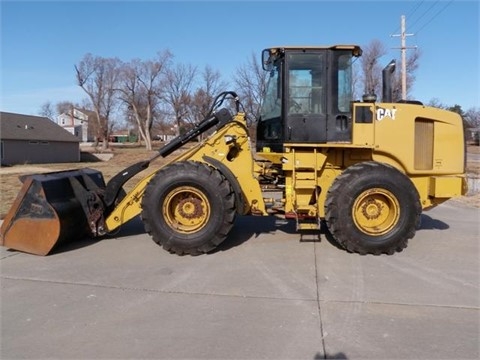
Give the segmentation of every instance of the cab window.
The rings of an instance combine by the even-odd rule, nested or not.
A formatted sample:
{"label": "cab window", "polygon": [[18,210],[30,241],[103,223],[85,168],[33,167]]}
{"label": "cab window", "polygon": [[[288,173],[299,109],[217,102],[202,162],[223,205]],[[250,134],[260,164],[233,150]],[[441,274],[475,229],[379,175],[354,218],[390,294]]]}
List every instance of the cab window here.
{"label": "cab window", "polygon": [[325,89],[325,75],[324,71],[325,67],[323,54],[315,54],[293,53],[289,55],[287,113],[288,114],[323,114],[326,112],[324,95]]}

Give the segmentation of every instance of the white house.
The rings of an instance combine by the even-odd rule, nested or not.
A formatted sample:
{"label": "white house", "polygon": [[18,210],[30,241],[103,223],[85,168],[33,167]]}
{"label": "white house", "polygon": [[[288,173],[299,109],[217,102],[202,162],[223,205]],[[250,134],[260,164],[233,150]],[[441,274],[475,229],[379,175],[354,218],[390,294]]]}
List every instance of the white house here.
{"label": "white house", "polygon": [[60,114],[57,118],[57,124],[75,136],[82,142],[90,142],[94,140],[94,135],[91,117],[96,116],[94,112],[88,110],[73,108],[67,112]]}

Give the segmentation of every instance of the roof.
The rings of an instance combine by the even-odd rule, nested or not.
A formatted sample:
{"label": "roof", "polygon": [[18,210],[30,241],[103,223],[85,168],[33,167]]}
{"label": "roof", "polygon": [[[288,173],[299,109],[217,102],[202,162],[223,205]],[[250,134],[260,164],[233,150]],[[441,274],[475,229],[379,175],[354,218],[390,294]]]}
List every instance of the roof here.
{"label": "roof", "polygon": [[0,138],[8,140],[22,140],[45,141],[68,142],[79,142],[80,140],[69,132],[46,117],[35,116],[4,112],[0,112]]}
{"label": "roof", "polygon": [[354,44],[335,44],[337,45],[322,46],[324,45],[314,46],[310,46],[312,45],[306,46],[297,45],[291,46],[287,45],[281,46],[273,46],[266,49],[276,49],[297,50],[302,50],[306,49],[311,50],[325,50],[330,49],[341,50],[339,49],[352,50],[358,49],[362,48],[358,45]]}
{"label": "roof", "polygon": [[352,51],[352,55],[357,56],[361,56],[362,50],[359,45],[351,44],[336,44],[338,45],[322,46],[276,46],[264,49],[264,51],[269,51],[272,55],[272,52],[280,51],[282,52],[286,50],[288,51],[295,50],[303,51],[308,50],[348,50]]}
{"label": "roof", "polygon": [[88,117],[92,116],[95,117],[97,116],[95,112],[96,111],[84,109],[83,108],[79,108],[75,107],[74,109],[88,116]]}
{"label": "roof", "polygon": [[302,45],[297,45],[289,46],[291,45],[273,46],[268,48],[268,49],[272,48],[273,49],[277,48],[292,49],[344,49],[353,50],[354,48],[358,48],[361,46],[354,44],[337,44],[333,45],[317,45],[319,46],[311,45],[304,46]]}
{"label": "roof", "polygon": [[74,107],[70,109],[62,114],[62,115],[64,114],[71,115],[72,110],[75,110],[88,116],[88,117],[93,116],[97,117],[95,111],[77,107]]}
{"label": "roof", "polygon": [[96,111],[84,109],[83,108],[73,107],[67,111],[60,114],[59,114],[57,118],[64,116],[72,117],[72,109],[83,114],[87,116],[87,120],[86,120],[80,119],[84,121],[89,121],[91,118],[96,119],[97,115],[95,112]]}

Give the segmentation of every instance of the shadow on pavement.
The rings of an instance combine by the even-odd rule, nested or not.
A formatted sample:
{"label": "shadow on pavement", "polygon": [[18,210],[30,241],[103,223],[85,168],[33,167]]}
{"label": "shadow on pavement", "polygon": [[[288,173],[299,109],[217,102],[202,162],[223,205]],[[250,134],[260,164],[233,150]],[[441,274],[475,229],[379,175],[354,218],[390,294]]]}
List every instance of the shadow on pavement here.
{"label": "shadow on pavement", "polygon": [[78,240],[62,243],[54,247],[52,251],[49,255],[54,255],[75,250],[92,245],[98,242],[115,238],[120,238],[138,235],[145,233],[144,227],[140,217],[136,217],[113,232],[109,234],[102,237],[93,239],[91,238],[85,238]]}
{"label": "shadow on pavement", "polygon": [[[341,249],[330,234],[324,222],[322,222],[320,232],[309,232],[305,231],[301,232],[297,232],[295,226],[295,221],[277,218],[274,216],[237,216],[233,227],[226,240],[217,247],[212,253],[223,251],[227,251],[232,248],[239,246],[251,238],[256,238],[262,234],[273,233],[277,231],[281,231],[287,234],[298,235],[301,242],[311,242],[320,241],[320,238],[323,234],[329,243]],[[133,219],[112,233],[103,237],[95,239],[87,238],[75,241],[59,244],[59,246],[54,248],[50,255],[58,254],[82,248],[93,244],[99,241],[146,234],[143,223],[138,215]]]}
{"label": "shadow on pavement", "polygon": [[[233,228],[225,241],[221,244],[212,253],[220,251],[225,251],[240,245],[245,242],[253,236],[257,237],[261,234],[269,233],[273,233],[277,231],[282,231],[289,234],[296,234],[294,221],[289,221],[276,218],[273,216],[237,216]],[[60,244],[52,250],[51,255],[58,254],[82,248],[93,244],[97,242],[117,238],[121,238],[139,235],[146,234],[143,223],[138,215],[115,231],[103,237],[95,239],[87,238],[75,241]]]}
{"label": "shadow on pavement", "polygon": [[449,225],[440,220],[434,219],[427,215],[423,214],[421,216],[421,222],[420,227],[416,230],[445,230],[449,229]]}
{"label": "shadow on pavement", "polygon": [[221,244],[212,253],[220,251],[226,251],[242,244],[252,237],[257,237],[262,234],[273,233],[281,231],[287,234],[291,234],[299,237],[300,242],[320,242],[323,234],[329,242],[340,248],[328,231],[328,230],[324,221],[322,221],[320,231],[297,231],[296,228],[295,221],[274,217],[276,216],[238,216],[235,222],[234,226],[226,240]]}
{"label": "shadow on pavement", "polygon": [[56,245],[53,249],[47,256],[51,256],[61,254],[65,252],[73,251],[82,248],[87,247],[96,243],[102,239],[83,238],[85,239],[83,239],[77,240],[64,243],[58,245],[58,248]]}
{"label": "shadow on pavement", "polygon": [[315,360],[328,359],[348,359],[348,357],[342,352],[340,352],[336,354],[330,354],[326,353],[325,355],[320,354],[322,353],[317,353],[314,357],[313,359]]}
{"label": "shadow on pavement", "polygon": [[[330,233],[324,221],[322,221],[320,232],[306,232],[300,233],[295,230],[295,221],[277,218],[274,216],[237,216],[234,226],[231,231],[226,240],[215,249],[212,253],[222,251],[226,251],[241,245],[252,237],[257,237],[261,234],[272,233],[279,231],[289,234],[299,234],[301,242],[320,241],[321,235],[333,246],[339,249],[344,250],[336,241]],[[145,230],[139,215],[114,232],[104,237],[95,239],[87,238],[75,241],[59,244],[59,246],[54,248],[50,255],[59,254],[89,246],[99,241],[115,238],[120,238],[145,234]],[[421,226],[416,230],[445,230],[449,228],[448,224],[424,214],[421,214]]]}
{"label": "shadow on pavement", "polygon": [[212,253],[215,253],[221,251],[225,251],[238,246],[249,240],[252,236],[256,238],[261,234],[273,233],[279,230],[289,234],[295,234],[295,226],[294,222],[276,218],[273,216],[237,216],[233,227],[226,240],[217,247]]}

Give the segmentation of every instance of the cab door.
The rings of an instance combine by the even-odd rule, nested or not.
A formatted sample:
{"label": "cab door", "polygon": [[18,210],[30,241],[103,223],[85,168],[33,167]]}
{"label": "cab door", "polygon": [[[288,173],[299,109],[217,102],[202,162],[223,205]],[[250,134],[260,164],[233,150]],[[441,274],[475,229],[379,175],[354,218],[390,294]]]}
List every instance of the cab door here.
{"label": "cab door", "polygon": [[328,68],[329,90],[329,95],[327,101],[328,114],[326,123],[327,129],[327,142],[351,142],[352,138],[352,116],[351,111],[353,96],[352,73],[352,55],[350,51],[346,50],[335,50],[329,52]]}
{"label": "cab door", "polygon": [[327,103],[326,99],[327,89],[327,83],[326,51],[319,51],[308,53],[300,50],[296,52],[287,53],[286,66],[286,90],[284,100],[285,132],[285,141],[290,142],[313,143],[321,143],[327,141]]}

